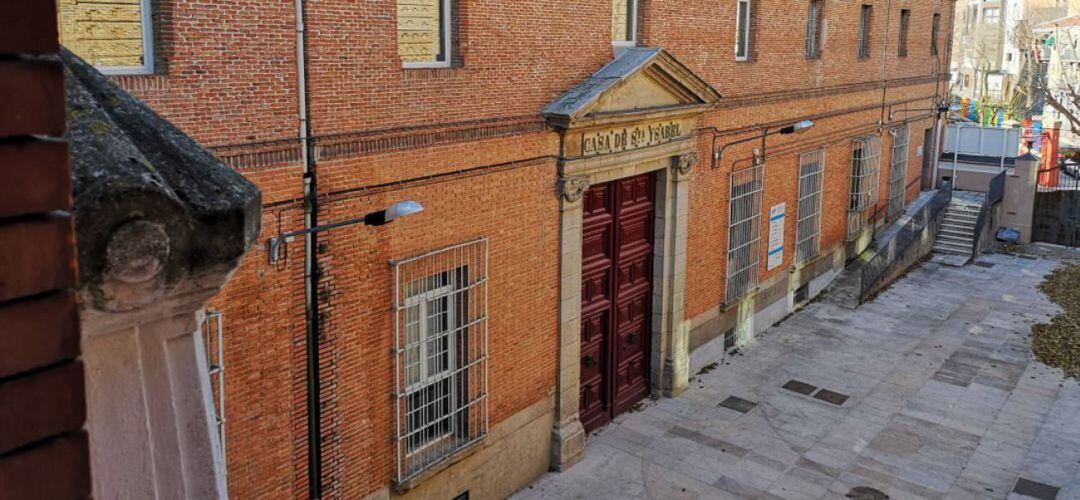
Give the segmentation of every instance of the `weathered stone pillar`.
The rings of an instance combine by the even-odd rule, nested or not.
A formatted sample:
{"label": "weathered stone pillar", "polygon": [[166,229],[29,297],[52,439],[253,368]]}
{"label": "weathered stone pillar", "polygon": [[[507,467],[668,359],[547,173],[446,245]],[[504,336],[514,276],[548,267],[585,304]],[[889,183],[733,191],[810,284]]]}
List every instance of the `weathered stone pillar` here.
{"label": "weathered stone pillar", "polygon": [[556,423],[552,433],[551,468],[562,472],[584,457],[586,434],[579,417],[580,401],[580,345],[582,246],[583,195],[590,188],[586,177],[569,177],[559,181],[560,208],[560,255],[559,358],[556,406]]}
{"label": "weathered stone pillar", "polygon": [[685,390],[689,381],[689,326],[685,319],[685,301],[686,259],[690,174],[697,161],[696,153],[688,153],[672,158],[672,167],[662,174],[662,181],[670,184],[662,190],[663,198],[658,198],[656,213],[656,231],[671,232],[658,234],[656,240],[665,244],[666,248],[654,255],[654,277],[663,296],[659,307],[654,308],[655,331],[670,333],[653,340],[665,343],[660,347],[663,364],[658,380],[654,382],[654,386],[661,388],[664,396],[675,396]]}
{"label": "weathered stone pillar", "polygon": [[1015,229],[1020,232],[1020,242],[1025,243],[1031,243],[1034,206],[1034,202],[1037,190],[1037,179],[1039,167],[1039,159],[1028,153],[1015,159],[1015,167],[1006,176],[1005,186],[1002,204],[1002,213],[1000,226]]}
{"label": "weathered stone pillar", "polygon": [[69,52],[62,55],[67,74],[68,124],[79,257],[83,361],[86,368],[87,417],[94,498],[172,498],[211,499],[227,497],[221,445],[218,438],[205,349],[200,331],[203,303],[221,289],[259,233],[261,200],[257,189],[194,142]]}

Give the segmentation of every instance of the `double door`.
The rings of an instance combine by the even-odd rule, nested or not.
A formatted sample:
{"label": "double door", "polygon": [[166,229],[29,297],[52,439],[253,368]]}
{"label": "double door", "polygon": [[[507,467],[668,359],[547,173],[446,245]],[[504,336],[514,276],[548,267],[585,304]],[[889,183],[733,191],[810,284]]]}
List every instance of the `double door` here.
{"label": "double door", "polygon": [[649,394],[649,353],[651,325],[652,273],[655,191],[653,174],[646,174],[590,187],[583,199],[582,265],[581,376],[580,418],[587,431],[601,426]]}

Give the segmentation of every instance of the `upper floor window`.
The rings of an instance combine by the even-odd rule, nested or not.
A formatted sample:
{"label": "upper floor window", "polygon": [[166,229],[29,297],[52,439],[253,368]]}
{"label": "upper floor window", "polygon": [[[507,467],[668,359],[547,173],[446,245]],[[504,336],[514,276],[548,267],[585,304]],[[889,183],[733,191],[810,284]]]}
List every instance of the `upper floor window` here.
{"label": "upper floor window", "polygon": [[397,25],[398,51],[405,67],[419,68],[448,67],[451,62],[451,0],[397,0]]}
{"label": "upper floor window", "polygon": [[868,58],[870,55],[870,32],[871,28],[873,5],[862,5],[860,11],[858,47],[858,58]]}
{"label": "upper floor window", "polygon": [[149,74],[154,72],[153,35],[151,19],[150,0],[97,0],[90,2],[71,0],[59,0],[57,4],[61,43],[105,74]]}
{"label": "upper floor window", "polygon": [[736,19],[736,38],[734,47],[736,60],[744,61],[748,59],[749,55],[751,13],[751,4],[750,0],[737,0]]}
{"label": "upper floor window", "polygon": [[614,44],[619,45],[632,45],[636,44],[637,19],[637,0],[612,0],[612,39]]}
{"label": "upper floor window", "polygon": [[907,57],[908,36],[910,21],[910,17],[911,11],[908,9],[902,9],[900,13],[900,22],[898,40],[898,57]]}
{"label": "upper floor window", "polygon": [[987,24],[998,24],[1000,21],[1000,8],[986,8],[983,12],[983,22]]}
{"label": "upper floor window", "polygon": [[940,21],[941,17],[939,13],[933,14],[930,45],[930,51],[931,55],[938,55],[938,41],[940,34]]}
{"label": "upper floor window", "polygon": [[808,14],[806,30],[806,57],[809,59],[819,59],[821,51],[822,23],[823,8],[824,0],[810,0],[808,10]]}

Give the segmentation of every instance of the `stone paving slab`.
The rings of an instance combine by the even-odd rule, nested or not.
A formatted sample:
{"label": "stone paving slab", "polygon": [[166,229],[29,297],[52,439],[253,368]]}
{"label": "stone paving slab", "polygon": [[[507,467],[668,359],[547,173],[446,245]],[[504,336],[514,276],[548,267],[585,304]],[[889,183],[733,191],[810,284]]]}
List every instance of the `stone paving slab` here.
{"label": "stone paving slab", "polygon": [[[985,265],[959,268],[928,262],[868,303],[854,310],[818,301],[764,333],[736,355],[719,360],[716,370],[696,376],[680,397],[647,402],[640,411],[621,416],[589,437],[585,460],[566,472],[547,474],[513,497],[517,499],[582,498],[787,498],[842,498],[856,487],[874,488],[896,499],[941,499],[1034,498],[1022,495],[1056,491],[1057,499],[1080,499],[1080,386],[1031,358],[1028,339],[1031,324],[1046,320],[1058,311],[1036,287],[1060,261],[1050,255],[1031,260],[1000,254],[979,257]],[[843,395],[832,403],[815,397],[823,390]],[[738,404],[721,405],[732,395],[755,404],[752,408]]]}

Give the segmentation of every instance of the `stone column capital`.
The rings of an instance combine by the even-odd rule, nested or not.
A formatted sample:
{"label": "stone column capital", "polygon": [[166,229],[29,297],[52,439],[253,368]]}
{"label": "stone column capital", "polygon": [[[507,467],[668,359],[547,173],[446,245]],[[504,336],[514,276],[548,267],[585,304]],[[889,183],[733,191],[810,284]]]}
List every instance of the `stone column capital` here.
{"label": "stone column capital", "polygon": [[685,176],[689,174],[698,162],[699,158],[697,152],[690,152],[674,157],[672,162],[672,166],[677,173],[681,176]]}
{"label": "stone column capital", "polygon": [[571,177],[564,177],[559,180],[558,187],[559,195],[566,201],[571,203],[580,201],[590,186],[588,178],[584,176],[573,176]]}

